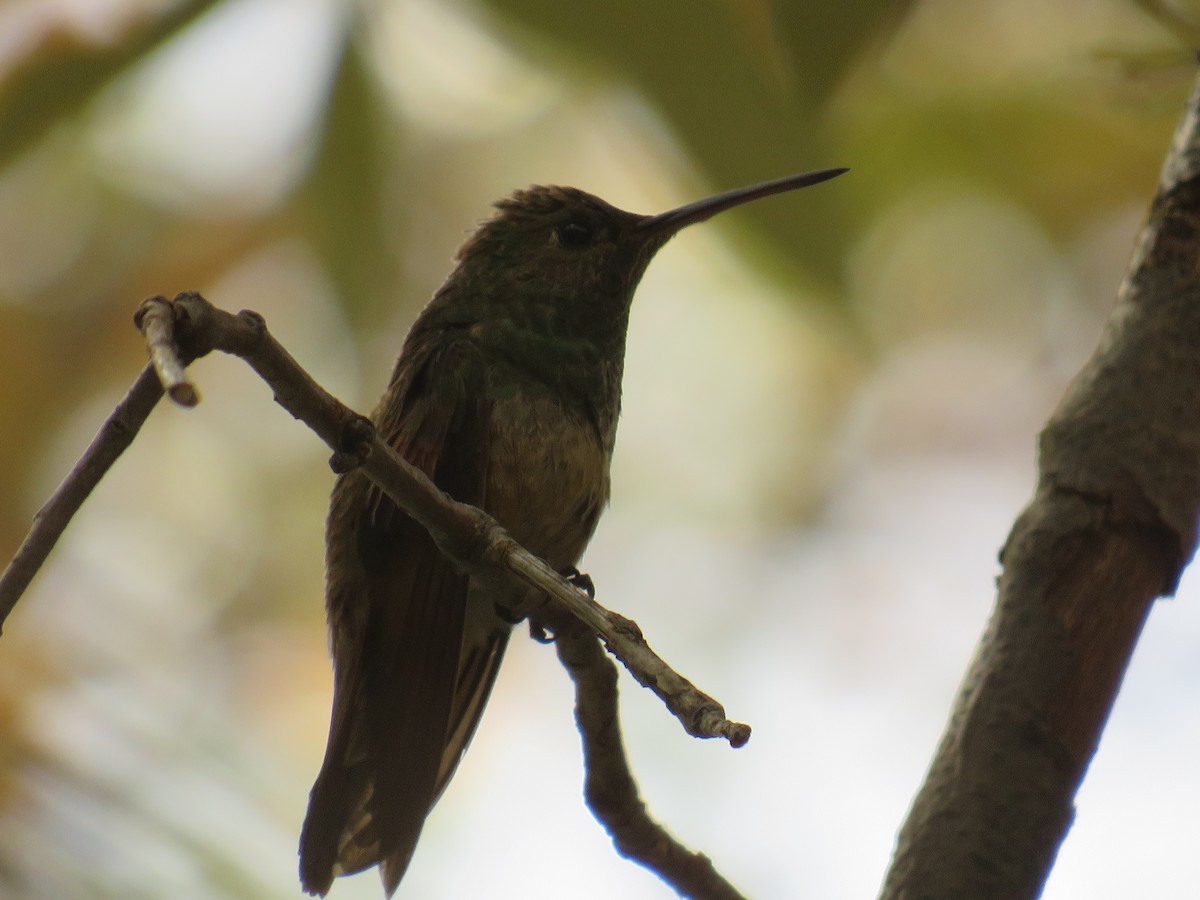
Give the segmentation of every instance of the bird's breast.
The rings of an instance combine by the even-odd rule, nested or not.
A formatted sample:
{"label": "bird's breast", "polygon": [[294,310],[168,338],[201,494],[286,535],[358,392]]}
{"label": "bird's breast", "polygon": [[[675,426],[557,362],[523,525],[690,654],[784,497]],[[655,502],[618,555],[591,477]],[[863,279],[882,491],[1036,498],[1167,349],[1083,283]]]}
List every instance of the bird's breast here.
{"label": "bird's breast", "polygon": [[485,508],[525,547],[560,570],[574,565],[583,552],[609,495],[609,458],[593,424],[582,410],[575,410],[539,384],[494,398],[490,421],[488,457],[489,461]]}

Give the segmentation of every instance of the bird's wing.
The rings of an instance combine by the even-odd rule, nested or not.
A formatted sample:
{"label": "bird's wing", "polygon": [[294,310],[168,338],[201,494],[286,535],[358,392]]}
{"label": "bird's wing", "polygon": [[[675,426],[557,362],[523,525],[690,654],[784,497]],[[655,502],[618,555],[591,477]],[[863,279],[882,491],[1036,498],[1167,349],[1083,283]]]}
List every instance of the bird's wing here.
{"label": "bird's wing", "polygon": [[[426,817],[473,732],[502,656],[508,630],[493,630],[464,639],[468,580],[442,556],[425,530],[357,472],[340,478],[332,499],[328,532],[329,576],[326,590],[335,668],[334,707],[325,759],[312,792],[300,846],[302,883],[307,891],[324,895],[334,877],[379,864],[386,889],[391,895],[408,865]],[[483,361],[469,342],[411,342],[376,419],[382,435],[408,460],[459,501],[484,505],[490,405],[485,395]]]}

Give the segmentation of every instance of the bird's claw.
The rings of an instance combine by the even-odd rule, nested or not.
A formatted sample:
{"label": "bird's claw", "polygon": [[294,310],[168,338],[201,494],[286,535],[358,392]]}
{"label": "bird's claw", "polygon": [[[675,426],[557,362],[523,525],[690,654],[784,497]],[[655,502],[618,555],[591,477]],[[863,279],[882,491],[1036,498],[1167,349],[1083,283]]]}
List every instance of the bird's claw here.
{"label": "bird's claw", "polygon": [[361,465],[370,453],[371,444],[375,436],[375,427],[369,419],[356,415],[344,424],[338,439],[338,448],[331,456],[329,462],[330,468],[337,474],[344,474]]}
{"label": "bird's claw", "polygon": [[595,599],[595,585],[590,575],[580,572],[576,567],[571,567],[563,571],[563,577],[571,584],[579,590],[585,593],[591,599]]}

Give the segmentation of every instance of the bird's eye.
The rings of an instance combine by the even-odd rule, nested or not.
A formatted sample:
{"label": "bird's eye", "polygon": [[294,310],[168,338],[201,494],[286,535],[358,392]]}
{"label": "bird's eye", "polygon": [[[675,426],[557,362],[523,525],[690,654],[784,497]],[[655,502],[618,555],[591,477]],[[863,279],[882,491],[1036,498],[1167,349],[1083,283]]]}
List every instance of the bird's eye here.
{"label": "bird's eye", "polygon": [[587,223],[576,221],[570,221],[556,227],[555,234],[560,246],[569,249],[581,249],[591,244],[594,234],[592,227]]}

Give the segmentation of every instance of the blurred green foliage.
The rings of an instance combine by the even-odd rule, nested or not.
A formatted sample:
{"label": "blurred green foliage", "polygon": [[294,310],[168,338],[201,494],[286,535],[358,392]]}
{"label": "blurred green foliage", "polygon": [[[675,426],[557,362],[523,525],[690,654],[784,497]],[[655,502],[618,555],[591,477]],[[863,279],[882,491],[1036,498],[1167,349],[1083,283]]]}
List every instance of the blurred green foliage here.
{"label": "blurred green foliage", "polygon": [[[726,346],[729,383],[771,358],[783,360],[747,390],[768,395],[754,414],[784,423],[767,437],[733,429],[732,442],[766,442],[771,467],[758,494],[779,505],[761,518],[780,522],[810,514],[834,488],[823,480],[842,406],[906,331],[881,324],[912,314],[922,331],[960,329],[983,341],[996,337],[988,290],[891,306],[939,285],[964,285],[1002,256],[1080,287],[1067,305],[1102,308],[1109,303],[1135,211],[1146,205],[1190,75],[1182,19],[1156,4],[1087,0],[1055,5],[940,2],[704,0],[695,3],[381,0],[272,5],[264,0],[113,1],[86,24],[70,4],[17,4],[1,10],[0,163],[0,497],[0,553],[16,548],[30,515],[144,360],[128,319],[144,295],[199,288],[219,304],[267,308],[278,331],[345,396],[367,407],[406,322],[448,269],[451,250],[497,195],[526,181],[570,178],[585,189],[608,184],[661,205],[805,169],[848,164],[851,175],[794,203],[752,204],[720,226],[785,310],[757,326],[762,345]],[[295,432],[261,433],[265,397],[254,395],[247,412],[225,412],[223,440],[197,432],[154,438],[140,464],[162,467],[152,491],[131,475],[117,514],[108,505],[93,529],[108,536],[154,534],[162,496],[172,497],[196,557],[166,581],[178,597],[96,562],[103,553],[85,542],[42,580],[39,612],[22,609],[6,631],[0,668],[0,836],[36,821],[41,853],[0,841],[0,891],[12,896],[185,896],[170,886],[207,884],[216,896],[290,896],[291,882],[252,873],[265,848],[286,854],[311,757],[285,776],[265,761],[297,741],[318,742],[322,715],[288,705],[323,702],[316,508],[328,483],[316,448],[294,451]],[[104,149],[162,57],[214,15],[255,4],[284,19],[326,7],[325,56],[293,63],[315,75],[297,136],[223,186]],[[86,827],[54,807],[54,796],[103,809],[118,807],[139,766],[177,769],[234,798],[192,823],[140,799],[122,810],[122,827],[147,829],[201,873],[150,870],[140,892],[68,845],[54,853],[55,833],[104,850],[104,826]],[[169,718],[145,733],[119,722],[114,747],[146,756],[122,775],[74,764],[47,733],[47,696],[69,711],[82,683],[147,684],[163,675],[127,671],[146,646],[178,647],[179,679],[205,679],[201,701],[184,689],[148,700],[142,714]],[[86,625],[62,623],[82,612],[138,631],[127,654],[92,653]],[[963,210],[988,209],[991,218],[896,262],[910,232],[942,234]],[[241,803],[250,808],[239,847],[202,834]],[[254,123],[235,121],[211,135],[213,157],[250,136]],[[168,145],[190,110],[184,100],[154,125]],[[201,707],[190,732],[169,727],[182,696]],[[111,602],[144,588],[144,604],[116,614],[81,601]],[[194,83],[219,80],[220,35]],[[451,97],[473,111],[450,123],[421,107],[452,108]],[[262,62],[294,49],[266,39],[256,46]],[[279,718],[265,725],[243,696],[259,697]],[[1009,338],[1028,340],[1036,297]],[[1015,235],[1012,246],[980,246],[989,234]],[[662,332],[666,341],[685,330],[676,318]]]}
{"label": "blurred green foliage", "polygon": [[[0,165],[10,162],[45,136],[53,126],[82,115],[105,87],[221,1],[217,0],[196,0],[175,4],[160,14],[142,17],[118,40],[108,45],[89,41],[69,29],[70,22],[57,21],[47,3],[45,26],[39,39],[22,48],[23,54],[5,73],[3,92],[0,96]],[[10,11],[8,25],[13,28],[19,15]]]}

